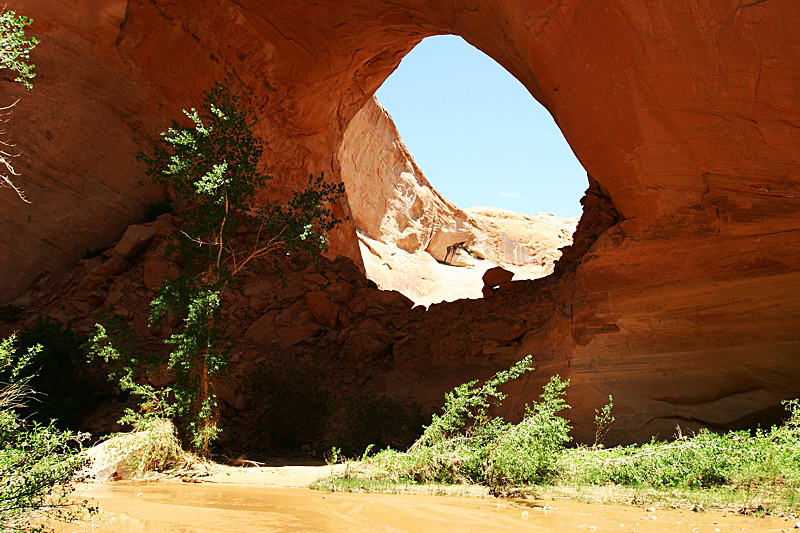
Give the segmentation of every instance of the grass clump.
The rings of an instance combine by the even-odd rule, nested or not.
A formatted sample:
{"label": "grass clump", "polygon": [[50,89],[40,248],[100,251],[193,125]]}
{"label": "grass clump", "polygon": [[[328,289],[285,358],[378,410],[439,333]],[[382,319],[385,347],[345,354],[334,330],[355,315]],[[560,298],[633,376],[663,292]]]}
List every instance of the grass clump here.
{"label": "grass clump", "polygon": [[132,432],[121,435],[114,447],[119,454],[125,457],[125,470],[133,477],[142,477],[150,471],[163,472],[187,466],[191,463],[190,456],[183,451],[176,427],[172,421],[176,407],[167,400],[169,389],[158,390],[147,384],[136,384],[129,375],[125,375],[119,382],[122,388],[141,398],[138,411],[126,409],[125,414],[118,423],[132,426]]}
{"label": "grass clump", "polygon": [[784,424],[767,430],[745,431],[733,431],[719,434],[704,429],[693,435],[678,435],[674,441],[654,441],[643,445],[622,446],[608,449],[581,447],[565,451],[560,461],[560,483],[578,486],[593,485],[615,485],[671,493],[690,500],[699,499],[699,491],[720,491],[721,502],[738,500],[741,508],[771,508],[797,512],[800,481],[800,405],[796,399],[784,402],[790,417]]}

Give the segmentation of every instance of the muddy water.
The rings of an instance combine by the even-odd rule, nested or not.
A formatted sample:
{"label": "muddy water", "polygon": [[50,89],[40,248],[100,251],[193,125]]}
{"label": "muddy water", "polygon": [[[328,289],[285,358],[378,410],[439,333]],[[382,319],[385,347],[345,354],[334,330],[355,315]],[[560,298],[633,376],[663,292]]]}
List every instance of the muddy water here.
{"label": "muddy water", "polygon": [[524,504],[501,500],[427,496],[327,493],[312,490],[209,485],[154,484],[106,484],[89,486],[82,490],[82,496],[99,502],[106,516],[91,523],[66,525],[64,532],[123,533],[212,533],[320,532],[331,533],[383,532],[458,533],[507,532],[659,532],[777,532],[794,528],[794,522],[776,518],[758,518],[718,513],[693,513],[689,511],[659,510],[653,513],[640,508],[564,501],[549,502],[531,501]]}

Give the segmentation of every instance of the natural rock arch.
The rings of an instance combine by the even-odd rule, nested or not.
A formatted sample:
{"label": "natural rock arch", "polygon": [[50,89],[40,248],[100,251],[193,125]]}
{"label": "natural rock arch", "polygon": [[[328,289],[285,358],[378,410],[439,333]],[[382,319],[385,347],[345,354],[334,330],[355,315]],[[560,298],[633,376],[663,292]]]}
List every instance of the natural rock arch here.
{"label": "natural rock arch", "polygon": [[[15,113],[14,134],[21,151],[19,183],[34,205],[22,205],[12,193],[0,196],[4,220],[0,290],[5,301],[23,292],[45,270],[57,272],[87,249],[108,242],[159,193],[144,182],[142,165],[134,158],[181,108],[197,104],[202,90],[221,78],[247,94],[260,119],[259,133],[269,142],[263,163],[275,179],[271,194],[284,194],[313,172],[338,179],[337,150],[347,124],[411,48],[426,35],[457,33],[503,65],[549,110],[597,186],[589,199],[599,240],[584,239],[589,253],[577,257],[552,300],[551,314],[537,312],[537,297],[521,295],[523,330],[515,354],[534,352],[542,374],[552,369],[573,376],[573,417],[586,421],[610,391],[626,415],[617,437],[620,441],[671,430],[677,419],[727,427],[798,392],[796,315],[800,293],[800,201],[796,189],[800,159],[800,51],[793,46],[800,10],[791,5],[709,0],[668,2],[555,0],[383,0],[264,2],[257,0],[138,1],[108,0],[50,2],[19,0],[14,8],[36,20],[30,31],[44,41],[35,52],[36,90],[29,94],[3,80],[4,94],[24,96]],[[432,361],[453,381],[469,372],[503,364],[514,357],[461,362],[458,354]],[[441,391],[419,357],[397,366],[408,377],[415,372],[419,390]],[[332,240],[334,252],[357,255],[353,226],[345,226]],[[589,221],[578,233],[592,234]]]}

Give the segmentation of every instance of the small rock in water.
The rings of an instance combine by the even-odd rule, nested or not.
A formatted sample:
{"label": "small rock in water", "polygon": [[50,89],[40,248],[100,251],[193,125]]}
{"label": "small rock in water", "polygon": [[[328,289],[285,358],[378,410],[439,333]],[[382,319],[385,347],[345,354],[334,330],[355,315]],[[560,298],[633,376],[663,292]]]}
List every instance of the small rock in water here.
{"label": "small rock in water", "polygon": [[522,518],[528,519],[529,517],[529,512],[526,510],[521,513]]}

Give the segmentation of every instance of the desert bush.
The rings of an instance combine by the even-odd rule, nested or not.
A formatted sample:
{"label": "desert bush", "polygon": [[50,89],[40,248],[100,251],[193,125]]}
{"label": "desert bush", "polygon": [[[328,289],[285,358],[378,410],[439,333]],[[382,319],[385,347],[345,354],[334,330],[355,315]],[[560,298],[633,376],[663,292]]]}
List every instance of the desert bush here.
{"label": "desert bush", "polygon": [[566,443],[572,439],[569,435],[570,427],[566,419],[557,414],[568,407],[563,397],[569,381],[563,381],[556,375],[545,386],[540,401],[526,406],[524,418],[520,423],[510,426],[505,433],[501,435],[489,453],[489,476],[491,486],[531,484],[539,483],[551,480],[556,475],[558,461]]}
{"label": "desert bush", "polygon": [[190,463],[190,458],[183,450],[176,428],[172,421],[175,413],[175,406],[170,400],[170,388],[160,390],[146,384],[139,384],[133,381],[130,375],[125,375],[120,380],[121,387],[140,399],[137,410],[128,408],[118,423],[131,426],[132,432],[122,435],[112,435],[111,439],[116,441],[112,446],[119,455],[125,457],[125,469],[134,477],[142,477],[150,471],[162,472],[186,466]]}
{"label": "desert bush", "polygon": [[174,392],[170,386],[158,389],[146,383],[138,383],[135,379],[136,369],[150,367],[152,355],[141,350],[133,331],[124,325],[117,324],[114,329],[115,335],[111,338],[103,325],[97,325],[96,332],[87,344],[92,359],[100,359],[109,364],[109,376],[119,387],[122,392],[138,398],[137,409],[127,408],[119,423],[132,429],[128,435],[109,435],[115,456],[126,457],[126,469],[134,477],[140,477],[149,471],[163,471],[186,465],[187,460],[183,452],[177,429],[172,421],[176,414],[177,406],[172,396]]}

